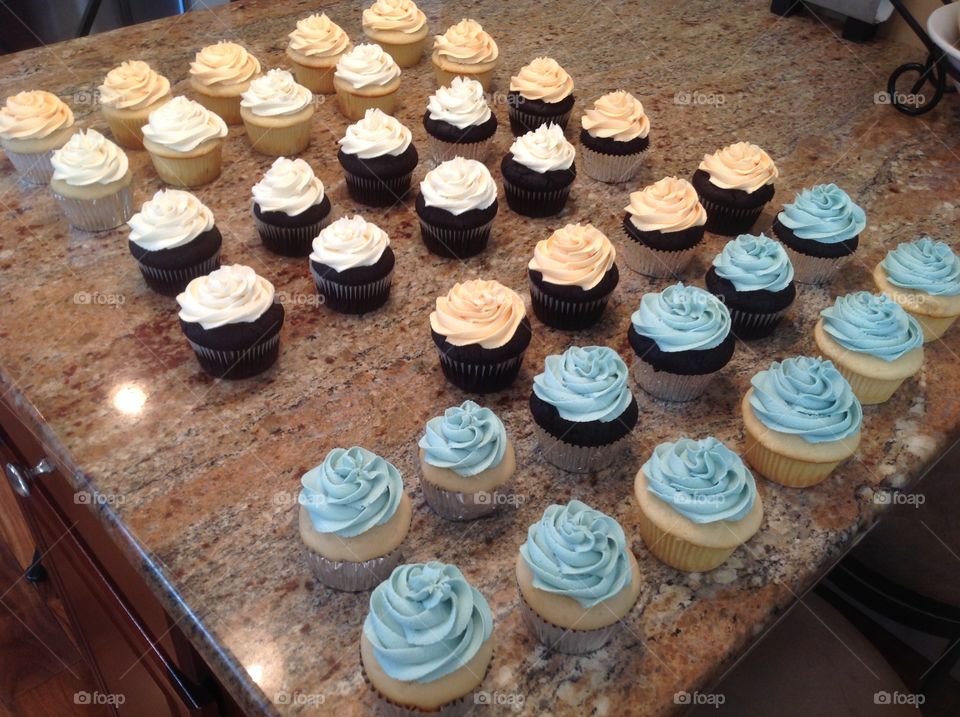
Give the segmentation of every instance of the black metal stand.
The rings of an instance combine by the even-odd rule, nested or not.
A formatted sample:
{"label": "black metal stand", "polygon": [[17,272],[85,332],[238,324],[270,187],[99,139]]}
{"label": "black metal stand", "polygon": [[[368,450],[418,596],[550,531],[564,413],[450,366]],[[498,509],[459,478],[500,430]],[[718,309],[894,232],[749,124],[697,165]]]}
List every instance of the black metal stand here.
{"label": "black metal stand", "polygon": [[[895,69],[888,81],[887,88],[890,104],[901,113],[913,116],[925,114],[933,109],[938,105],[944,94],[948,75],[957,77],[956,73],[945,54],[930,38],[925,30],[900,0],[890,0],[894,7],[911,29],[923,43],[929,52],[925,63],[907,63]],[[914,73],[918,76],[907,91],[899,89],[898,84],[902,77]],[[928,84],[932,90],[932,95],[928,98],[922,91]],[[945,5],[951,0],[942,0]]]}

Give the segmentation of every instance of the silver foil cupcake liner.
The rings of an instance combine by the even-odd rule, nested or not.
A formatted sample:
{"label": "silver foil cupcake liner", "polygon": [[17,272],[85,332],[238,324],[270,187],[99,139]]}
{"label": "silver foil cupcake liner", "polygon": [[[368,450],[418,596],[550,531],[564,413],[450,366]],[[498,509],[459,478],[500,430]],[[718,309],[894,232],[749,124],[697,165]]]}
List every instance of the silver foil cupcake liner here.
{"label": "silver foil cupcake liner", "polygon": [[630,368],[631,374],[636,384],[647,393],[659,399],[674,402],[685,402],[693,400],[700,396],[707,388],[719,371],[705,374],[693,375],[674,374],[667,371],[658,371],[649,363],[638,357]]}
{"label": "silver foil cupcake liner", "polygon": [[509,495],[510,491],[504,489],[509,482],[496,487],[493,491],[480,491],[473,493],[464,493],[447,490],[433,484],[421,477],[419,482],[426,501],[430,508],[442,518],[453,521],[468,521],[483,517],[497,511],[504,501],[503,497]]}
{"label": "silver foil cupcake liner", "polygon": [[769,334],[785,314],[786,308],[780,311],[768,313],[755,313],[747,312],[737,309],[728,309],[731,317],[732,332],[736,337],[745,339],[756,338]]}
{"label": "silver foil cupcake liner", "polygon": [[93,199],[77,199],[63,196],[56,192],[52,193],[70,225],[79,230],[90,232],[107,231],[123,224],[133,215],[133,197],[132,184],[128,184],[115,193],[101,198]]}
{"label": "silver foil cupcake liner", "polygon": [[488,157],[493,136],[478,142],[453,143],[444,141],[428,134],[428,158],[434,165],[438,165],[457,156],[482,162]]}
{"label": "silver foil cupcake liner", "polygon": [[329,303],[365,303],[384,293],[389,291],[392,281],[393,269],[384,277],[376,281],[357,285],[342,284],[328,279],[320,275],[311,262],[311,273],[318,291]]}
{"label": "silver foil cupcake liner", "polygon": [[5,154],[14,166],[19,175],[26,183],[36,185],[48,184],[52,178],[53,170],[51,159],[54,150],[31,154],[19,153],[4,149]]}
{"label": "silver foil cupcake liner", "polygon": [[[539,304],[549,312],[553,313],[570,324],[569,330],[584,328],[589,324],[599,321],[608,302],[610,294],[597,299],[582,302],[562,299],[549,295],[532,281],[529,281],[529,289],[534,305]],[[567,329],[564,325],[555,328]],[[543,322],[554,325],[547,320]],[[595,314],[595,318],[590,320]]]}
{"label": "silver foil cupcake liner", "polygon": [[330,560],[308,549],[308,560],[315,577],[328,587],[346,592],[360,592],[370,590],[389,577],[394,568],[399,564],[402,558],[401,548],[397,547],[386,555],[363,561],[336,561]]}
{"label": "silver foil cupcake liner", "polygon": [[654,249],[628,236],[624,231],[625,237],[622,243],[621,255],[629,268],[642,275],[658,278],[677,278],[691,261],[702,241],[691,247],[677,251],[669,251]]}
{"label": "silver foil cupcake liner", "polygon": [[497,363],[474,363],[455,360],[450,358],[438,348],[438,354],[442,370],[449,381],[463,390],[472,391],[483,393],[501,390],[511,383],[519,371],[525,351],[518,355]]}
{"label": "silver foil cupcake liner", "polygon": [[[423,232],[429,232],[433,241],[441,243],[449,255],[464,258],[464,252],[467,257],[475,255],[484,248],[489,240],[489,236],[493,222],[492,218],[489,222],[471,229],[453,229],[436,226],[420,220],[421,236],[424,243],[432,253],[437,253],[430,245],[430,238],[423,238]],[[479,251],[472,250],[478,245],[482,245]]]}
{"label": "silver foil cupcake liner", "polygon": [[820,284],[831,280],[850,259],[852,254],[839,257],[816,257],[798,252],[784,244],[785,249],[790,259],[794,269],[794,279],[798,282],[808,284]]}
{"label": "silver foil cupcake liner", "polygon": [[620,183],[628,181],[636,175],[643,163],[644,150],[637,153],[624,155],[614,155],[601,153],[581,144],[579,150],[584,173],[595,180],[607,183]]}
{"label": "silver foil cupcake liner", "polygon": [[186,267],[174,269],[166,269],[149,266],[137,260],[141,272],[148,281],[171,285],[188,283],[193,279],[208,274],[220,267],[220,252],[218,249],[215,254],[200,263]]}
{"label": "silver foil cupcake liner", "polygon": [[262,221],[253,214],[256,227],[263,243],[268,250],[287,256],[306,256],[311,252],[313,240],[330,221],[331,212],[319,222],[299,227],[278,227]]}
{"label": "silver foil cupcake liner", "polygon": [[605,627],[589,630],[581,630],[561,627],[544,619],[532,609],[523,597],[518,584],[518,593],[520,597],[521,614],[524,621],[536,638],[540,642],[549,649],[566,654],[579,655],[590,653],[600,649],[612,639],[620,628],[619,621]]}
{"label": "silver foil cupcake liner", "polygon": [[[527,132],[535,130],[543,125],[552,123],[558,125],[565,131],[572,111],[553,116],[544,116],[527,113],[521,111],[511,104],[508,108],[508,114],[511,124],[511,130],[515,136],[519,136]],[[517,129],[522,129],[518,134]]]}
{"label": "silver foil cupcake liner", "polygon": [[534,422],[534,427],[542,456],[548,462],[562,470],[573,473],[587,473],[602,469],[614,462],[626,449],[629,443],[630,433],[611,443],[601,446],[581,446],[568,443],[555,437]]}

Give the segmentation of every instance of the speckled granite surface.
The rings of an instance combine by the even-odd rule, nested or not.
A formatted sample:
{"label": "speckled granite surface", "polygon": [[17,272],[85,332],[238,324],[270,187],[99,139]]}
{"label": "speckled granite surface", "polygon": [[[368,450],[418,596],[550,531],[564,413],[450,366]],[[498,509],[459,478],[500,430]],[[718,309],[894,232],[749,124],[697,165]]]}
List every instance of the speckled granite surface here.
{"label": "speckled granite surface", "polygon": [[[250,713],[359,715],[372,708],[359,672],[357,643],[366,597],[334,593],[313,583],[295,530],[297,479],[332,447],[362,443],[398,465],[416,507],[406,556],[456,562],[487,597],[495,613],[498,649],[485,689],[533,714],[667,714],[676,711],[674,692],[704,688],[870,524],[881,510],[873,497],[876,486],[906,486],[945,448],[958,419],[960,328],[928,347],[925,368],[886,405],[867,408],[861,451],[823,485],[801,493],[758,481],[767,513],[759,533],[723,567],[706,575],[682,575],[651,558],[638,538],[631,477],[652,447],[662,440],[713,434],[739,449],[743,433],[736,406],[753,372],[774,359],[813,349],[813,317],[836,294],[871,286],[868,271],[889,247],[928,231],[951,241],[958,218],[960,104],[951,96],[926,119],[908,119],[873,101],[894,66],[918,54],[901,45],[848,45],[814,17],[777,19],[760,3],[649,3],[630,9],[606,0],[597,3],[482,2],[421,2],[435,32],[467,15],[480,19],[502,47],[496,91],[505,92],[510,72],[537,54],[553,54],[578,83],[575,122],[588,98],[622,86],[641,96],[654,127],[646,167],[630,186],[604,186],[581,175],[561,218],[524,220],[502,206],[489,250],[465,264],[429,256],[418,239],[412,206],[362,212],[389,232],[399,261],[391,301],[382,311],[358,319],[316,308],[306,262],[274,257],[261,248],[249,215],[248,190],[271,160],[250,153],[244,136],[232,129],[222,177],[196,194],[213,209],[225,238],[224,261],[246,263],[271,280],[288,302],[279,365],[258,379],[220,384],[203,375],[177,325],[175,303],[146,289],[120,231],[90,235],[69,231],[47,191],[18,185],[6,160],[0,167],[2,388],[61,461],[108,500],[100,513],[205,657]],[[601,326],[570,336],[538,324],[522,374],[512,389],[485,401],[500,413],[518,450],[517,491],[526,501],[495,518],[463,525],[443,522],[427,509],[417,486],[415,443],[425,421],[466,396],[443,382],[426,322],[433,298],[460,278],[490,276],[526,293],[525,265],[536,241],[566,221],[591,221],[615,238],[628,191],[668,174],[691,175],[703,153],[740,138],[767,148],[782,170],[776,197],[757,227],[768,228],[775,208],[805,185],[835,180],[865,207],[870,222],[857,261],[827,289],[803,288],[788,321],[773,339],[738,347],[735,358],[705,397],[687,406],[669,406],[638,393],[641,415],[631,454],[617,467],[584,478],[561,474],[537,456],[526,404],[531,379],[544,357],[574,343],[610,344],[628,359],[627,318],[645,291],[664,286],[626,270]],[[593,657],[546,655],[521,625],[511,565],[526,528],[548,504],[576,496],[616,516],[631,537],[646,583],[623,635]],[[0,96],[35,87],[54,91],[72,104],[82,125],[105,128],[90,93],[106,71],[123,59],[144,58],[184,89],[188,61],[196,48],[221,38],[241,40],[269,67],[282,63],[286,32],[318,2],[241,3],[0,59]],[[345,124],[329,101],[317,112],[313,144],[305,155],[324,181],[338,215],[354,211],[334,157]],[[427,59],[404,74],[400,117],[425,149],[420,118],[434,79]],[[144,153],[130,153],[139,204],[161,186]],[[327,12],[359,39],[361,2],[338,2]],[[134,387],[147,395],[141,412],[128,416],[115,408],[117,391]],[[686,277],[698,283],[722,240],[710,236]],[[510,144],[505,127],[495,140],[497,158]],[[478,709],[481,714],[510,712],[502,704]],[[494,110],[506,126],[503,101]]]}

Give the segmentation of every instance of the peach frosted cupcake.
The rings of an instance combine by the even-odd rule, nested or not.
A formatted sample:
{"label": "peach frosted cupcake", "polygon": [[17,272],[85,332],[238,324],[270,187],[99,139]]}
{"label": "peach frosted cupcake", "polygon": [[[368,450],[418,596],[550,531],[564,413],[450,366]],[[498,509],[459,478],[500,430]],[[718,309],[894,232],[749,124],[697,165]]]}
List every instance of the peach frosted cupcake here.
{"label": "peach frosted cupcake", "polygon": [[143,137],[142,128],[147,122],[151,112],[171,99],[170,84],[167,78],[154,71],[145,61],[127,61],[111,70],[106,76],[99,89],[101,111],[109,125],[115,141],[122,147],[134,149],[143,149]]}
{"label": "peach frosted cupcake", "polygon": [[179,95],[151,113],[148,123],[143,127],[144,145],[149,152],[157,173],[163,181],[174,186],[189,187],[201,185],[216,179],[221,172],[223,139],[227,136],[228,130],[223,118],[195,102]]}
{"label": "peach frosted cupcake", "polygon": [[216,44],[205,47],[198,52],[190,66],[190,85],[202,105],[219,116],[229,125],[238,125],[242,123],[240,108],[241,94],[247,90],[252,80],[259,76],[261,69],[260,62],[242,46],[234,42],[221,41]]}
{"label": "peach frosted cupcake", "polygon": [[309,145],[314,112],[313,95],[309,89],[295,82],[292,74],[285,70],[273,69],[251,82],[249,88],[241,95],[241,114],[252,149],[271,156],[292,156],[300,153]]}
{"label": "peach frosted cupcake", "polygon": [[378,109],[391,116],[396,109],[398,92],[401,80],[401,71],[399,66],[380,46],[373,44],[361,44],[342,55],[337,64],[333,80],[340,110],[346,118],[354,121],[362,119],[368,109]]}
{"label": "peach frosted cupcake", "polygon": [[775,193],[774,183],[778,176],[778,169],[768,154],[757,145],[747,142],[738,142],[706,155],[691,180],[707,213],[707,230],[722,235],[735,236],[749,231]]}
{"label": "peach frosted cupcake", "polygon": [[51,158],[53,151],[62,147],[76,130],[73,113],[69,107],[52,93],[38,90],[21,92],[6,98],[5,104],[0,110],[0,145],[24,181],[33,184],[47,184],[53,173]]}
{"label": "peach frosted cupcake", "polygon": [[391,56],[401,68],[411,67],[419,62],[423,54],[429,30],[425,16],[412,0],[377,0],[362,13],[362,25],[364,34]]}
{"label": "peach frosted cupcake", "polygon": [[319,94],[334,94],[333,73],[341,56],[351,48],[350,38],[342,28],[331,20],[325,13],[311,15],[298,21],[296,29],[290,33],[286,54],[293,65],[293,71],[298,83]]}
{"label": "peach frosted cupcake", "polygon": [[571,77],[552,57],[537,57],[511,78],[507,99],[508,103],[508,114],[513,134],[518,137],[549,123],[557,125],[563,130],[566,128],[575,100],[573,93],[574,83]]}
{"label": "peach frosted cupcake", "polygon": [[649,146],[650,122],[640,101],[628,92],[621,90],[606,94],[597,99],[591,108],[585,111],[581,119],[580,141],[584,172],[593,179],[609,183],[625,182],[632,178],[640,168],[643,154]]}
{"label": "peach frosted cupcake", "polygon": [[499,51],[497,44],[477,21],[470,19],[464,19],[449,28],[444,34],[436,36],[431,60],[434,65],[438,86],[446,86],[457,76],[477,80],[482,86],[484,91],[488,91],[491,85],[493,72],[498,63]]}

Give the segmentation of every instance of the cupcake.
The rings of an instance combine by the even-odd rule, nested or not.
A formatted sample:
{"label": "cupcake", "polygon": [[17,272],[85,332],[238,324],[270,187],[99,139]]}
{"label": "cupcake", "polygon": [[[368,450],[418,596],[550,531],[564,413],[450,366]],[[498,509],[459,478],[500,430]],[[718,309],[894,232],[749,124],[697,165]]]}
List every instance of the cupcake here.
{"label": "cupcake", "polygon": [[446,409],[443,415],[432,418],[427,422],[425,432],[419,441],[419,453],[421,472],[420,484],[427,504],[442,517],[449,520],[469,520],[487,515],[497,510],[506,494],[505,487],[517,468],[514,448],[499,417],[488,408],[482,408],[470,399],[458,406]]}
{"label": "cupcake", "polygon": [[93,129],[77,131],[61,148],[54,151],[50,159],[54,169],[50,185],[53,195],[68,221],[75,229],[92,232],[108,230],[125,223],[133,213],[133,179],[126,154],[115,144]]}
{"label": "cupcake", "polygon": [[456,567],[438,562],[402,564],[372,592],[361,638],[361,664],[364,680],[374,693],[379,713],[397,716],[430,715],[437,717],[452,717],[466,714],[481,698],[477,691],[489,670],[494,651],[493,618],[487,602],[478,590],[470,584]]}
{"label": "cupcake", "polygon": [[918,322],[890,297],[862,291],[836,298],[833,305],[822,310],[814,331],[816,344],[823,356],[831,360],[850,385],[854,393],[862,404],[879,404],[888,400],[904,380],[918,373],[923,363],[923,331]]}
{"label": "cupcake", "polygon": [[615,263],[616,251],[607,237],[592,225],[569,224],[553,233],[550,237],[537,243],[533,257],[528,264],[529,285],[534,313],[543,323],[554,328],[569,330],[588,328],[599,321],[608,302],[609,297],[619,282],[619,273]]}
{"label": "cupcake", "polygon": [[228,130],[224,120],[198,103],[178,95],[150,114],[148,124],[143,127],[144,145],[161,180],[174,186],[185,187],[197,186],[213,181],[221,174],[223,139],[227,136]]}
{"label": "cupcake", "polygon": [[706,155],[693,176],[692,182],[707,213],[706,230],[719,234],[733,236],[748,232],[774,194],[774,182],[778,176],[778,171],[773,161],[766,152],[756,145],[744,141],[723,148],[711,155]]}
{"label": "cupcake", "polygon": [[477,21],[470,19],[464,19],[446,30],[445,34],[436,36],[431,60],[434,66],[438,86],[447,86],[457,76],[473,79],[480,83],[484,91],[488,91],[491,85],[493,72],[498,63],[499,52],[497,44]]}
{"label": "cupcake", "polygon": [[377,207],[391,206],[402,201],[409,191],[412,173],[419,159],[410,130],[394,118],[377,109],[369,109],[359,121],[347,127],[344,137],[339,140],[340,149],[337,156],[344,171],[348,192],[352,199],[362,204]]}
{"label": "cupcake", "polygon": [[438,351],[441,368],[448,381],[464,390],[480,393],[498,391],[510,385],[516,377],[532,335],[523,300],[516,292],[493,280],[474,279],[453,285],[447,295],[436,298],[435,309],[430,315],[431,335]]}
{"label": "cupcake", "polygon": [[890,251],[874,270],[873,277],[878,288],[893,299],[918,320],[923,330],[925,343],[940,338],[953,323],[960,314],[960,260],[947,243],[924,237],[915,242],[899,244],[894,250]]}
{"label": "cupcake", "polygon": [[576,176],[576,168],[574,164],[575,149],[564,137],[561,128],[554,124],[546,124],[517,138],[511,146],[508,154],[503,158],[501,165],[506,199],[511,209],[521,215],[532,217],[546,217],[558,214],[563,210],[569,196],[571,186]]}
{"label": "cupcake", "polygon": [[216,44],[205,47],[196,53],[195,59],[190,66],[189,77],[190,85],[197,97],[200,104],[223,119],[228,125],[240,125],[243,121],[241,113],[241,96],[248,88],[252,80],[261,74],[260,62],[242,46],[233,42],[221,41]]}
{"label": "cupcake", "polygon": [[703,289],[678,283],[660,292],[643,294],[639,308],[632,315],[627,337],[636,355],[632,370],[633,379],[646,392],[659,399],[680,402],[693,400],[702,394],[717,374],[731,360],[736,342],[731,331],[731,318],[727,307],[713,295]]}
{"label": "cupcake", "polygon": [[604,346],[573,347],[560,354],[546,356],[543,372],[535,376],[529,402],[542,455],[548,462],[568,472],[585,473],[601,469],[614,461],[626,446],[630,433],[638,422],[638,406],[628,386],[628,368],[615,350]]}
{"label": "cupcake", "polygon": [[707,215],[693,186],[685,180],[674,177],[666,177],[630,195],[630,203],[625,209],[623,224],[626,239],[622,254],[627,265],[638,273],[655,277],[676,278],[689,263],[703,239]]}
{"label": "cupcake", "polygon": [[153,290],[166,295],[175,295],[183,291],[189,282],[219,268],[222,238],[211,211],[192,194],[177,189],[162,189],[141,206],[141,210],[129,219],[128,249],[138,265],[146,283]]}
{"label": "cupcake", "polygon": [[23,180],[30,184],[47,184],[53,175],[51,156],[53,151],[63,146],[77,129],[74,125],[74,117],[70,108],[55,95],[44,91],[26,91],[6,98],[5,104],[0,110],[0,145]]}
{"label": "cupcake", "polygon": [[755,374],[741,404],[745,430],[745,447],[743,456],[756,472],[773,481],[789,487],[808,487],[821,482],[842,462],[854,454],[860,442],[862,417],[862,407],[849,384],[830,360],[797,355],[780,362],[773,362],[770,367]]}
{"label": "cupcake", "polygon": [[391,116],[396,108],[398,100],[397,95],[400,85],[401,69],[394,61],[379,45],[362,44],[356,46],[341,56],[336,66],[333,80],[340,110],[346,118],[353,121],[361,119],[369,109],[375,108]]}
{"label": "cupcake", "polygon": [[621,90],[602,95],[582,116],[580,136],[581,154],[584,172],[590,177],[602,182],[615,183],[628,181],[636,174],[642,163],[642,155],[649,145],[649,133],[650,125],[642,104],[628,92]]}
{"label": "cupcake", "polygon": [[740,339],[753,339],[769,336],[779,323],[783,315],[796,297],[793,266],[782,245],[763,235],[743,234],[726,244],[720,254],[715,257],[705,279],[707,289],[723,301],[730,313],[733,333]]}
{"label": "cupcake", "polygon": [[436,165],[456,156],[483,161],[487,158],[492,139],[497,129],[498,121],[489,108],[480,83],[475,80],[456,77],[447,85],[440,87],[428,100],[428,106],[423,118],[423,124],[428,136],[430,158]]}
{"label": "cupcake", "polygon": [[540,642],[550,649],[569,654],[584,654],[600,649],[621,629],[625,619],[638,600],[642,582],[637,561],[628,547],[623,529],[613,518],[574,499],[565,505],[550,505],[539,520],[528,528],[526,541],[520,547],[516,562],[516,574],[522,618]]}
{"label": "cupcake", "polygon": [[382,306],[388,300],[395,261],[388,236],[381,228],[357,215],[352,217],[342,217],[323,229],[313,241],[310,256],[310,268],[319,293],[328,308],[342,313],[359,314],[370,312]]}
{"label": "cupcake", "polygon": [[252,81],[249,87],[241,96],[241,115],[252,148],[264,154],[275,156],[297,155],[310,144],[312,121],[314,113],[313,94],[308,88],[295,82],[292,74],[286,70],[274,69]]}
{"label": "cupcake", "polygon": [[297,82],[317,94],[331,94],[335,93],[334,82],[334,71],[341,56],[351,48],[350,39],[342,28],[330,20],[325,13],[311,15],[298,21],[295,30],[290,33],[286,54],[293,67],[293,72]]}
{"label": "cupcake", "polygon": [[793,203],[785,205],[773,222],[772,230],[776,236],[786,247],[795,269],[797,282],[805,283],[822,283],[830,280],[855,251],[859,242],[859,235],[865,227],[866,219],[863,210],[853,202],[845,192],[832,183],[805,189],[797,194]]}
{"label": "cupcake", "polygon": [[410,528],[413,504],[405,492],[401,475],[397,468],[380,456],[362,447],[332,449],[320,464],[301,477],[302,488],[299,494],[299,534],[306,547],[311,567],[318,580],[331,588],[352,592],[370,590],[386,579],[401,560],[401,546]]}
{"label": "cupcake", "polygon": [[120,146],[132,149],[143,149],[143,137],[142,128],[147,122],[151,112],[172,98],[168,79],[154,71],[145,61],[128,61],[109,71],[99,89],[100,109],[108,123],[115,142]]}
{"label": "cupcake", "polygon": [[283,256],[302,257],[310,254],[314,239],[330,220],[331,204],[325,193],[323,184],[305,160],[279,157],[258,183],[252,189],[252,213],[262,242],[269,251]]}
{"label": "cupcake", "polygon": [[511,78],[507,99],[509,116],[512,133],[519,137],[546,124],[558,125],[561,131],[566,128],[575,100],[573,93],[574,85],[573,81],[564,69],[554,60],[548,57],[537,57]]}
{"label": "cupcake", "polygon": [[498,211],[497,187],[488,169],[479,161],[456,157],[442,163],[424,176],[415,205],[420,222],[422,240],[429,251],[440,256],[464,259],[479,253],[487,246],[493,221]]}
{"label": "cupcake", "polygon": [[671,567],[689,572],[704,572],[722,565],[736,549],[756,533],[762,521],[763,509],[753,475],[736,454],[713,436],[700,440],[684,439],[659,444],[635,476],[634,494],[639,507],[639,532],[651,553]]}
{"label": "cupcake", "polygon": [[285,313],[282,304],[276,301],[273,284],[256,274],[251,267],[236,264],[223,266],[206,275],[193,279],[176,298],[181,308],[179,314],[181,328],[192,347],[203,370],[214,378],[235,379],[251,377],[264,371],[276,362],[279,352],[279,341]]}
{"label": "cupcake", "polygon": [[416,65],[423,55],[429,30],[425,16],[412,0],[377,0],[362,13],[362,27],[365,35],[389,54],[399,67],[406,68]]}

